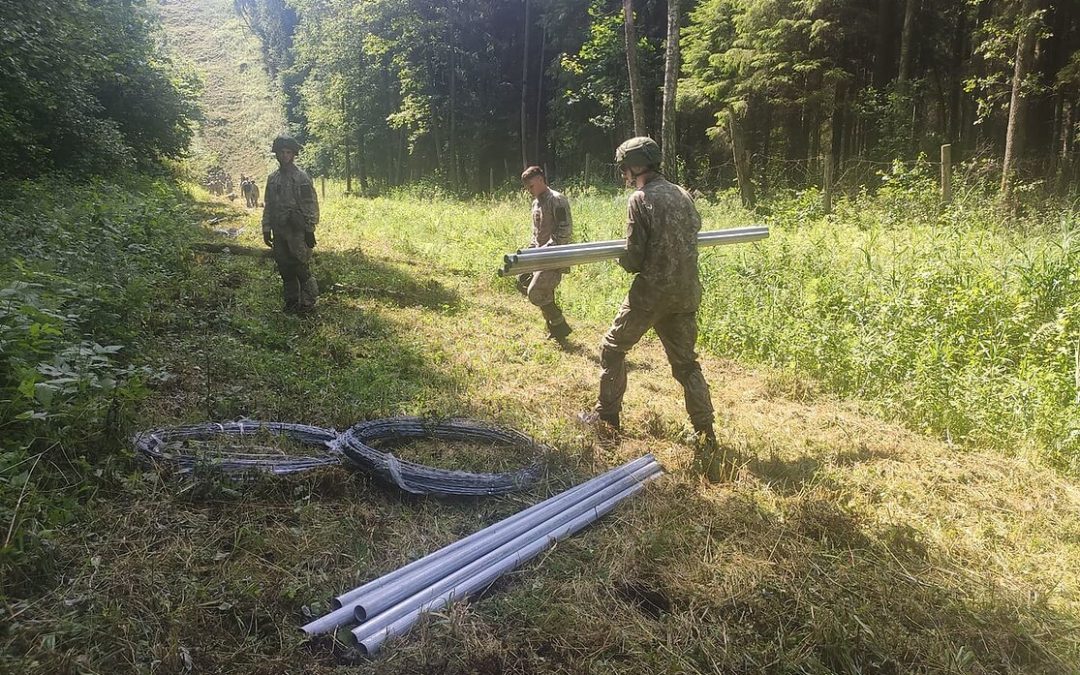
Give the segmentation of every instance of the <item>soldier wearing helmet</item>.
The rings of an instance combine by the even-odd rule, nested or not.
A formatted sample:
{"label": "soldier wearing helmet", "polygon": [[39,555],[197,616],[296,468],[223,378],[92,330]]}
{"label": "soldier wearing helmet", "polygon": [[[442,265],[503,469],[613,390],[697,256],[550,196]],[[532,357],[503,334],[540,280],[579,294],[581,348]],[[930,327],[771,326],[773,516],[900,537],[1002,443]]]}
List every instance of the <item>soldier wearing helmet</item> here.
{"label": "soldier wearing helmet", "polygon": [[[572,223],[569,202],[565,196],[549,187],[544,171],[538,166],[530,166],[521,174],[522,185],[534,198],[532,205],[532,239],[530,248],[569,244],[572,237]],[[528,298],[531,303],[539,308],[545,320],[549,337],[558,341],[564,340],[572,331],[555,300],[555,292],[565,270],[546,270],[520,275],[517,281],[517,288]]]}
{"label": "soldier wearing helmet", "polygon": [[627,383],[625,354],[652,328],[663,344],[674,378],[683,386],[686,407],[697,436],[697,460],[712,481],[720,478],[720,466],[716,456],[717,444],[713,426],[714,413],[709,390],[694,350],[697,336],[697,310],[703,293],[698,272],[697,235],[701,227],[701,220],[692,199],[685,189],[670,182],[660,172],[661,150],[650,137],[636,137],[626,141],[616,149],[615,160],[625,180],[636,189],[628,198],[627,250],[618,263],[634,276],[629,291],[601,345],[601,377],[598,401],[592,412],[581,415],[584,421],[618,429],[623,398]]}
{"label": "soldier wearing helmet", "polygon": [[300,145],[293,137],[281,135],[274,139],[272,149],[280,168],[268,177],[264,192],[264,206],[262,227],[265,244],[273,249],[273,255],[283,282],[284,311],[288,313],[307,313],[314,310],[318,289],[309,267],[312,250],[316,246],[315,229],[319,219],[319,207],[312,181],[306,173],[295,165],[295,159],[300,151]]}

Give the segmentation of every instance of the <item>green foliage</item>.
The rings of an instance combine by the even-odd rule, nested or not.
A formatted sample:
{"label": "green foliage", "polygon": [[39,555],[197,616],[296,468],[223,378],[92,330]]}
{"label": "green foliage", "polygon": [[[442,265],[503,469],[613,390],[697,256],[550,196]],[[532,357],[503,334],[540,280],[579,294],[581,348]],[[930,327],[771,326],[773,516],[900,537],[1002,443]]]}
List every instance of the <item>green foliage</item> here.
{"label": "green foliage", "polygon": [[12,2],[0,3],[0,61],[5,63],[4,76],[0,81],[0,135],[6,140],[0,150],[0,175],[27,176],[54,169],[76,172],[99,172],[148,163],[163,157],[178,157],[191,139],[191,120],[197,115],[192,98],[198,82],[191,74],[175,70],[154,41],[153,25],[145,8],[131,3],[47,0],[28,4]]}
{"label": "green foliage", "polygon": [[975,195],[944,209],[937,205],[932,178],[923,166],[907,169],[899,164],[883,175],[880,193],[842,201],[827,218],[814,210],[819,195],[805,192],[772,204],[774,235],[755,248],[707,255],[704,271],[708,291],[702,322],[702,338],[714,351],[805,371],[840,395],[874,401],[885,414],[898,416],[916,427],[957,441],[1012,452],[1035,452],[1067,471],[1080,471],[1080,407],[1076,401],[1080,302],[1080,242],[1076,239],[1077,213],[1065,212],[1052,227],[1041,226],[1042,213],[1013,230],[1002,228],[994,201]]}
{"label": "green foliage", "polygon": [[138,355],[153,308],[167,296],[183,259],[182,247],[191,234],[176,223],[187,215],[179,196],[167,183],[142,180],[131,188],[103,182],[74,186],[54,177],[36,181],[6,185],[0,211],[0,231],[8,253],[0,264],[0,476],[0,521],[11,525],[0,545],[0,566],[7,574],[12,566],[38,565],[53,530],[75,516],[77,498],[90,488],[77,478],[70,491],[59,489],[105,457],[89,449],[116,436],[132,403],[145,395],[147,386],[164,381],[169,375]]}

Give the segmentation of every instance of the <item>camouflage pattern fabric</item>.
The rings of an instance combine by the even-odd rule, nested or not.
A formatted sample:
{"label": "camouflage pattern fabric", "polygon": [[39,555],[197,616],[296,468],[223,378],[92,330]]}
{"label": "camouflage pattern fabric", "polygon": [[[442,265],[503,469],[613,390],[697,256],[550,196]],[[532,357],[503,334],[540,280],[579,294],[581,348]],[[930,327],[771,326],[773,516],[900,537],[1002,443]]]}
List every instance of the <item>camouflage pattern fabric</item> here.
{"label": "camouflage pattern fabric", "polygon": [[563,245],[571,243],[572,235],[572,219],[568,199],[562,194],[550,188],[533,201],[532,208],[532,220],[533,226],[531,248],[552,245]]}
{"label": "camouflage pattern fabric", "polygon": [[696,238],[701,226],[700,218],[687,191],[654,174],[643,187],[632,194],[628,201],[627,251],[620,259],[620,264],[635,275],[628,294],[601,345],[601,384],[596,411],[605,419],[617,420],[621,411],[623,397],[627,386],[625,356],[650,328],[654,329],[663,345],[674,376],[683,386],[687,411],[696,429],[712,428],[713,412],[708,386],[702,374],[694,349],[697,336],[696,312],[701,300],[702,289],[698,274]]}
{"label": "camouflage pattern fabric", "polygon": [[319,220],[319,206],[312,181],[306,173],[291,163],[268,176],[264,194],[265,203],[262,219],[263,232],[273,231],[273,255],[283,282],[283,291],[286,308],[309,309],[315,306],[318,289],[309,267],[312,249],[305,244],[305,232],[313,232]]}
{"label": "camouflage pattern fabric", "polygon": [[632,194],[628,201],[627,251],[618,261],[627,272],[636,273],[629,292],[629,299],[632,305],[643,309],[662,306],[672,312],[695,311],[700,303],[702,289],[698,274],[697,235],[701,228],[701,219],[688,192],[656,173],[643,187]]}
{"label": "camouflage pattern fabric", "polygon": [[694,427],[700,430],[713,425],[714,412],[708,385],[703,376],[694,349],[698,332],[696,312],[668,312],[662,308],[646,309],[636,308],[629,300],[625,300],[609,330],[602,340],[600,391],[596,410],[603,419],[618,419],[627,385],[625,355],[644,335],[650,328],[654,329],[664,348],[674,377],[683,386],[686,409]]}

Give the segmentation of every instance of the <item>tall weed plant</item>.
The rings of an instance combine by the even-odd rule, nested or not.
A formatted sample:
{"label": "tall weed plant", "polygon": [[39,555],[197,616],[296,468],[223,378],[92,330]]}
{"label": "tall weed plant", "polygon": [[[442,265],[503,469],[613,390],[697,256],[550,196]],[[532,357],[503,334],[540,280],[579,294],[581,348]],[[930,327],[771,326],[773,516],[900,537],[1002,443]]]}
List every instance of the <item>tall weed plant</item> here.
{"label": "tall weed plant", "polygon": [[1080,407],[1076,398],[1080,360],[1080,245],[1077,212],[1030,210],[1023,218],[1006,217],[995,199],[977,189],[961,189],[956,203],[940,206],[936,184],[923,165],[908,169],[898,165],[885,174],[879,191],[841,200],[830,216],[819,212],[820,197],[813,190],[777,200],[768,208],[773,237],[761,244],[704,254],[707,295],[702,316],[702,339],[713,351],[808,373],[837,394],[875,402],[883,412],[960,443],[973,443],[1013,452],[1038,453],[1062,469],[1080,471]]}

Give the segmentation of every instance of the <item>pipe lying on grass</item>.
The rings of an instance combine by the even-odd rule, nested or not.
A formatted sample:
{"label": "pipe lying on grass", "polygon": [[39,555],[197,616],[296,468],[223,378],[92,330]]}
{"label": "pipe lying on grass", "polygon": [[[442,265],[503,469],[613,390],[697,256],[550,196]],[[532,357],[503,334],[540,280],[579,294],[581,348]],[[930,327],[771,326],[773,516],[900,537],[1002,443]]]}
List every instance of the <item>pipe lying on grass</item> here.
{"label": "pipe lying on grass", "polygon": [[561,539],[571,535],[611,510],[616,504],[640,490],[644,482],[660,476],[662,469],[653,456],[646,455],[542,502],[443,549],[338,597],[339,609],[304,626],[303,630],[310,635],[332,630],[351,621],[363,622],[353,632],[361,648],[371,655],[387,638],[404,632],[425,611],[441,607],[454,599],[464,597],[484,587],[500,575],[524,562]]}
{"label": "pipe lying on grass", "polygon": [[[505,276],[552,269],[557,269],[617,258],[626,251],[626,240],[611,240],[559,246],[551,246],[521,250],[517,253],[504,256],[504,265],[498,274]],[[769,236],[769,228],[764,226],[756,226],[704,232],[699,233],[697,238],[698,246],[702,247],[759,241]]]}
{"label": "pipe lying on grass", "polygon": [[[651,453],[554,496],[394,571],[340,595],[332,600],[336,610],[305,625],[302,629],[310,635],[331,631],[346,623],[366,618],[366,612],[357,612],[357,607],[364,604],[367,598],[389,597],[380,593],[386,586],[414,583],[417,579],[433,576],[428,572],[434,568],[454,570],[471,562],[511,540],[579,500],[586,498],[606,488],[615,482],[643,468],[657,464]],[[393,594],[390,604],[407,595]],[[388,605],[384,602],[380,608]]]}
{"label": "pipe lying on grass", "polygon": [[[645,487],[640,483],[632,485],[570,521],[540,537],[495,563],[486,566],[472,576],[428,601],[410,610],[391,622],[385,624],[379,617],[351,631],[362,649],[368,655],[375,654],[387,639],[403,634],[427,612],[436,611],[456,600],[465,598],[486,588],[499,577],[526,562],[561,540],[569,537],[609,512],[622,501],[632,496]],[[645,480],[651,480],[661,475],[657,472]]]}

